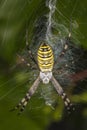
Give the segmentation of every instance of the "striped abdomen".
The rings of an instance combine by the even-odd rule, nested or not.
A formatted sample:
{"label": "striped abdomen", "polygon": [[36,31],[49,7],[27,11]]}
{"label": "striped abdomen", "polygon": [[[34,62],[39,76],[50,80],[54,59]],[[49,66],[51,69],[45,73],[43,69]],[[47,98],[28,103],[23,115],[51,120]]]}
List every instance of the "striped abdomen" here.
{"label": "striped abdomen", "polygon": [[37,56],[38,64],[39,67],[42,72],[45,72],[52,71],[54,62],[54,58],[52,49],[48,44],[44,43],[42,44],[41,44],[38,50]]}

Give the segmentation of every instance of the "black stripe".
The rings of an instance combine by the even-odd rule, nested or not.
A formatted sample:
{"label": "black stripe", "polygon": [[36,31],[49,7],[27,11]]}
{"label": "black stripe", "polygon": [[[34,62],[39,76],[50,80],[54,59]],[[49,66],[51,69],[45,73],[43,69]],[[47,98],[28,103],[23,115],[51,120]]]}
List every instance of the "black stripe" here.
{"label": "black stripe", "polygon": [[51,52],[51,55],[47,54],[46,55],[42,54],[42,56],[38,54],[39,57],[42,58],[48,58],[52,57],[53,54]]}

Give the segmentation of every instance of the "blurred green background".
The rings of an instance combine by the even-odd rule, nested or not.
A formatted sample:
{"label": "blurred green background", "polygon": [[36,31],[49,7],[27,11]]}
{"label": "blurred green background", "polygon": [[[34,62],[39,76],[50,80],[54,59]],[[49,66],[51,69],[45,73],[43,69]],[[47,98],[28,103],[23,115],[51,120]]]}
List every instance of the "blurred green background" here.
{"label": "blurred green background", "polygon": [[[69,94],[72,101],[77,104],[77,109],[69,115],[68,114],[64,109],[63,101],[58,97],[54,94],[56,97],[58,101],[58,105],[55,109],[51,107],[46,105],[44,100],[40,94],[40,90],[34,95],[22,115],[18,116],[17,117],[17,112],[9,112],[10,109],[14,107],[25,94],[28,89],[32,84],[38,74],[37,70],[32,70],[32,69],[27,73],[27,69],[23,68],[22,64],[21,66],[18,65],[16,69],[17,59],[16,54],[24,50],[25,49],[26,37],[26,28],[28,31],[28,37],[29,45],[33,46],[34,49],[34,46],[39,43],[38,42],[37,37],[38,33],[37,29],[36,22],[39,19],[43,16],[48,16],[46,15],[50,12],[49,11],[48,7],[46,7],[46,1],[44,0],[14,0],[16,1],[10,0],[0,0],[0,129],[3,130],[9,129],[10,130],[20,130],[18,129],[25,130],[59,130],[57,129],[64,130],[86,130],[87,128],[87,83],[86,78],[81,82],[78,83],[77,88],[78,94],[70,95],[68,90],[67,93]],[[87,2],[86,0],[80,1],[82,0],[57,0],[56,10],[55,11],[54,18],[55,22],[63,26],[59,26],[59,29],[61,32],[62,37],[67,36],[70,28],[70,20],[72,20],[71,28],[72,32],[72,36],[74,41],[84,47],[85,51],[87,48],[87,28],[86,30],[87,24]],[[53,30],[55,35],[57,34],[56,30]],[[25,57],[27,52],[23,52]],[[84,64],[84,66],[87,66],[87,64]],[[64,31],[64,27],[66,27],[66,28]],[[40,36],[42,33],[38,35]],[[44,25],[43,23],[42,28]],[[84,54],[87,55],[87,53]],[[43,33],[45,32],[44,30]],[[33,67],[33,62],[32,65]],[[24,67],[26,66],[25,64]],[[54,97],[49,97],[52,98]]]}

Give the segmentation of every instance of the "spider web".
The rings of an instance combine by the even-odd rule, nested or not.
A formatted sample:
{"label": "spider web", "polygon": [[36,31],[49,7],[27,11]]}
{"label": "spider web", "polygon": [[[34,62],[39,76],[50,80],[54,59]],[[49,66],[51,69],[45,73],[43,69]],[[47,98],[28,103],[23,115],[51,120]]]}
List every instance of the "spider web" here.
{"label": "spider web", "polygon": [[[78,19],[78,16],[81,16],[80,12],[78,11],[78,7],[79,1],[77,0],[70,1],[70,0],[64,2],[59,0],[56,4],[55,7],[55,12],[53,16],[52,15],[51,31],[49,40],[46,41],[52,46],[52,47],[54,51],[55,61],[59,60],[58,61],[55,65],[54,71],[59,72],[55,74],[55,76],[59,82],[63,87],[63,89],[66,85],[69,90],[71,88],[70,83],[72,83],[72,79],[70,79],[70,77],[71,75],[73,79],[73,75],[77,73],[78,76],[78,72],[82,72],[87,69],[87,59],[86,54],[87,56],[87,52],[79,46],[80,42],[85,36],[84,34],[80,32],[79,26],[81,25],[82,26],[86,24],[87,24],[87,23],[81,22],[80,24],[77,19]],[[5,89],[1,89],[2,93],[3,93],[0,99],[1,100],[8,97],[8,99],[10,94],[11,96],[9,97],[15,97],[17,90],[15,91],[16,87],[20,91],[20,86],[26,86],[25,88],[21,89],[22,92],[18,93],[17,99],[21,97],[26,91],[25,89],[29,87],[27,86],[31,86],[31,85],[36,78],[38,74],[38,70],[28,69],[30,68],[25,66],[27,65],[23,65],[22,67],[18,67],[20,73],[17,73],[17,77],[18,75],[17,79],[16,76],[12,78],[4,83],[1,83],[0,88],[4,88]],[[34,34],[32,39],[32,43],[30,46],[30,48],[35,56],[36,58],[36,53],[41,41],[44,41],[42,40],[46,39],[47,23],[47,21],[49,16],[48,14],[41,16],[38,20],[37,18],[34,24]],[[41,99],[42,102],[42,97],[44,97],[46,101],[46,105],[47,104],[51,106],[57,98],[57,95],[54,91],[51,85],[50,83],[47,88],[46,90],[42,84],[42,89],[41,90],[39,86],[39,90],[41,94],[41,96],[39,96],[37,100],[40,99]],[[58,57],[61,53],[65,44],[66,44],[66,38],[68,37],[69,33],[70,31],[72,35],[72,37],[68,44],[69,44],[69,47],[64,56],[58,59]],[[5,41],[8,34],[9,21],[10,17],[13,12],[11,11],[8,16],[4,33],[1,44],[3,45]],[[27,61],[27,58],[29,62],[34,66],[34,65],[27,55],[25,50],[23,50],[22,54]],[[86,91],[86,88],[82,89],[84,88],[80,85],[77,90],[75,88],[75,92],[78,93],[79,93],[80,89],[82,91]],[[5,2],[2,1],[0,5],[1,5],[1,9],[2,8],[8,4],[7,1],[8,0],[3,1]],[[27,3],[25,2],[26,3],[22,6],[20,6],[20,10],[19,13],[21,13]],[[65,11],[66,8],[72,8],[72,10],[71,12]],[[30,105],[32,107],[29,109],[36,109],[36,107],[34,107]],[[7,88],[7,87],[10,83],[11,84],[10,87]],[[33,97],[36,98],[38,94],[36,93],[37,94]],[[86,78],[83,79],[81,79],[86,81]],[[21,77],[21,79],[18,79],[18,77]],[[6,93],[4,93],[4,90],[6,90]],[[11,86],[16,86],[12,88]],[[42,104],[41,108],[43,106],[43,102]],[[83,10],[83,6],[81,9]],[[15,80],[17,80],[16,82],[15,84]],[[39,109],[38,106],[37,107],[37,109]],[[16,4],[13,6],[15,7]],[[68,67],[64,67],[67,66],[68,64]],[[20,72],[23,71],[23,73]],[[74,42],[75,44],[72,43]],[[85,60],[84,58],[85,55]],[[16,103],[16,98],[15,101]],[[76,15],[77,13],[77,17]],[[57,20],[56,18],[57,16]],[[27,75],[26,73],[27,71]],[[53,95],[52,93],[53,91]]]}
{"label": "spider web", "polygon": [[[78,82],[81,84],[80,79],[85,81],[87,76],[86,76],[82,78],[82,73],[84,72],[84,74],[83,75],[87,75],[87,74],[85,74],[87,69],[87,62],[86,58],[87,52],[82,46],[80,46],[81,37],[82,39],[85,37],[79,30],[79,24],[82,24],[77,22],[78,19],[77,18],[75,15],[75,13],[79,13],[77,9],[79,1],[78,0],[76,1],[69,1],[64,5],[65,4],[61,1],[58,1],[58,6],[55,11],[57,13],[53,16],[51,17],[51,21],[52,20],[50,24],[51,25],[51,29],[47,29],[50,31],[49,34],[48,38],[46,39],[47,41],[52,47],[54,51],[55,61],[56,61],[54,71],[56,71],[56,74],[54,74],[56,78],[63,87],[65,88],[66,85],[67,89],[68,89],[72,88],[74,80],[76,81],[74,78],[75,74],[76,75],[78,76],[80,72],[80,76],[78,80],[77,81]],[[46,17],[47,19],[49,15],[48,15],[40,18],[39,21],[37,19],[36,27],[36,31],[33,39],[39,43],[39,44],[35,46],[39,46],[40,42],[40,41],[44,41],[45,37],[46,38],[44,34],[46,34],[47,21]],[[62,52],[65,44],[66,44],[69,33],[71,33],[71,37],[68,41],[68,48],[66,52],[65,51],[65,55],[60,58],[57,56],[61,55]],[[62,11],[62,8],[72,8],[72,9],[71,13],[69,10],[68,14],[70,12],[69,16]],[[86,87],[80,86],[77,93],[82,92],[86,90]],[[57,20],[55,15],[57,15],[58,17],[58,22]],[[50,101],[48,101],[49,106],[52,100]],[[47,97],[46,95],[46,100],[48,100]],[[35,45],[35,42],[32,44]],[[37,53],[35,52],[34,52],[35,54]],[[35,50],[37,50],[36,48]],[[82,90],[79,90],[80,89]],[[48,91],[49,93],[49,90]]]}

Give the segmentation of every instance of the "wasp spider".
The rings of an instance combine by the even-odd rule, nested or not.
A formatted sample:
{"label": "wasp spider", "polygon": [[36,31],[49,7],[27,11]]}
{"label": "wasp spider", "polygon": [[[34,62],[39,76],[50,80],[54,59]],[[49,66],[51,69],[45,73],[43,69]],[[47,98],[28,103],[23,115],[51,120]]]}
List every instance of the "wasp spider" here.
{"label": "wasp spider", "polygon": [[[63,100],[65,105],[68,110],[69,110],[72,105],[72,104],[66,94],[63,90],[61,86],[58,82],[53,75],[52,70],[53,70],[54,62],[54,56],[53,51],[51,47],[52,46],[50,46],[44,42],[40,45],[40,46],[37,52],[37,63],[40,70],[39,76],[37,78],[31,87],[28,91],[25,96],[14,109],[15,110],[19,108],[20,108],[20,114],[23,111],[31,97],[35,92],[39,85],[40,81],[44,82],[42,83],[44,84],[48,84],[49,82],[50,81],[51,81],[58,94],[60,95]],[[66,50],[66,47],[65,48]]]}

